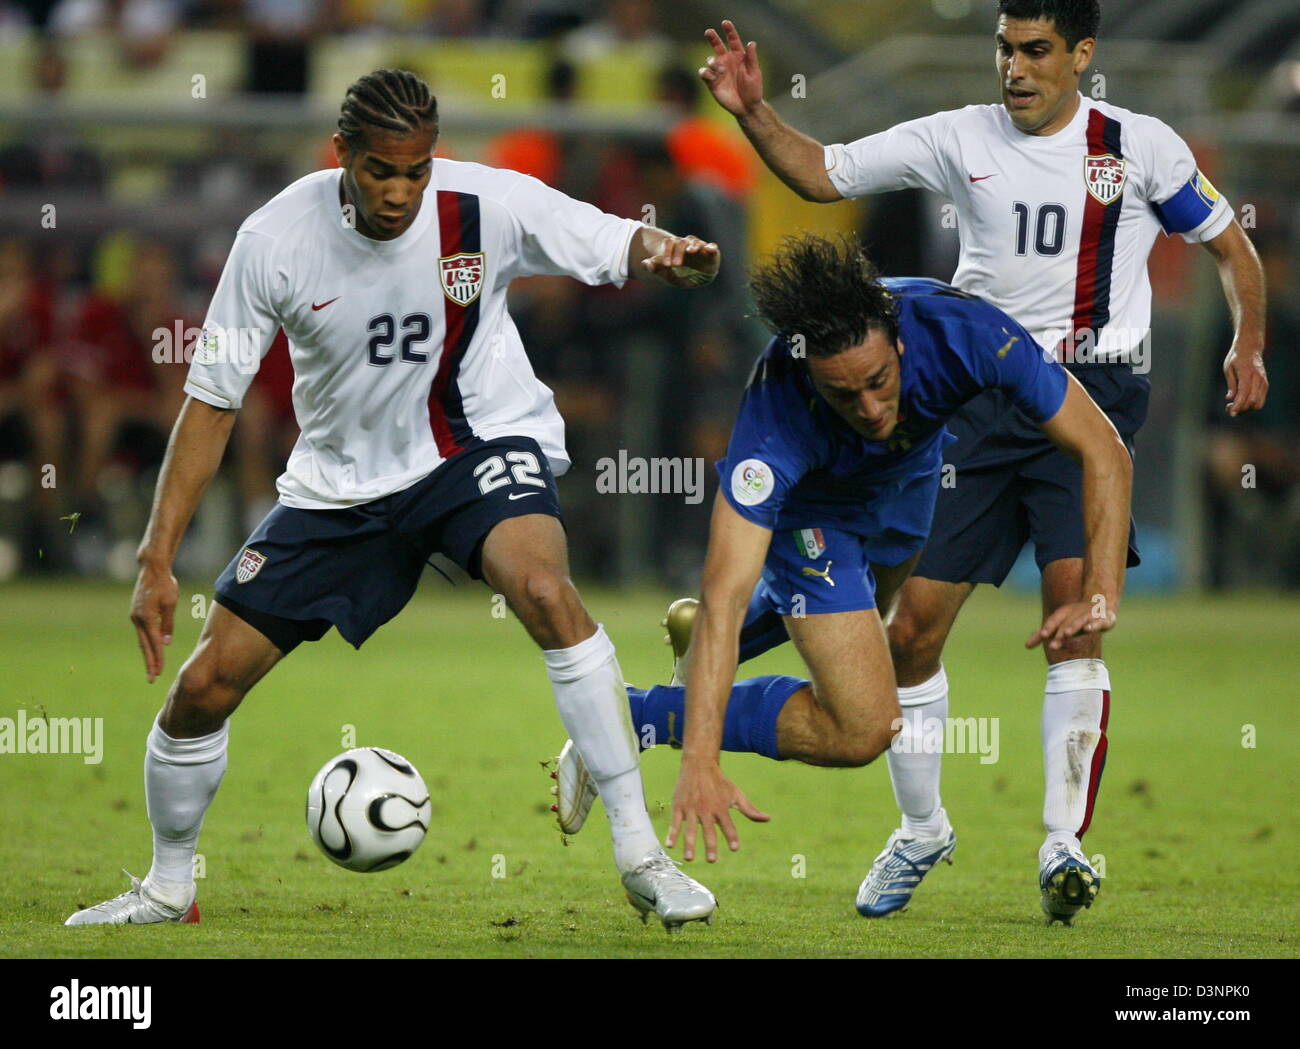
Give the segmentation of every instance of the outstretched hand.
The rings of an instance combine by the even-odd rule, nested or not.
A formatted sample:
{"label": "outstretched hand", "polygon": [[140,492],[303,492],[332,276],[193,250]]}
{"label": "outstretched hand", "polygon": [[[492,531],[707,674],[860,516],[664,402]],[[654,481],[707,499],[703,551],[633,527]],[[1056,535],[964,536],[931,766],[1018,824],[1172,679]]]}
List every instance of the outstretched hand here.
{"label": "outstretched hand", "polygon": [[674,848],[680,830],[684,827],[684,841],[683,858],[688,861],[695,859],[697,824],[703,829],[706,858],[711,864],[717,860],[716,826],[720,826],[732,852],[740,848],[738,835],[730,815],[730,809],[735,808],[753,822],[766,822],[771,818],[755,807],[738,787],[731,783],[716,764],[699,766],[683,763],[674,795],[672,825],[666,840],[667,848]]}
{"label": "outstretched hand", "polygon": [[704,35],[714,50],[714,54],[708,58],[707,65],[699,70],[699,76],[705,82],[716,101],[726,110],[736,116],[740,116],[758,107],[763,102],[763,86],[761,69],[758,62],[756,42],[743,43],[734,23],[726,19],[721,23],[726,40],[710,27]]}
{"label": "outstretched hand", "polygon": [[689,288],[711,283],[719,271],[721,259],[720,249],[716,243],[703,241],[697,237],[692,235],[684,237],[667,237],[663,240],[658,253],[642,260],[642,266],[659,280],[674,287]]}
{"label": "outstretched hand", "polygon": [[1113,628],[1116,622],[1116,615],[1107,605],[1106,601],[1099,596],[1095,601],[1080,601],[1061,606],[1045,618],[1041,628],[1032,634],[1026,641],[1026,648],[1032,648],[1041,643],[1049,650],[1059,650],[1066,640],[1077,635],[1107,631]]}

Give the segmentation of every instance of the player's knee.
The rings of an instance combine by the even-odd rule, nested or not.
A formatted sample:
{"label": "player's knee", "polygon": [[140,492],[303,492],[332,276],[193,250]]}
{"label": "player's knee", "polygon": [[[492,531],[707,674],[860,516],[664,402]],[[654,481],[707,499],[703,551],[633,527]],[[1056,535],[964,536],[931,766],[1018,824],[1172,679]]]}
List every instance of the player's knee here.
{"label": "player's knee", "polygon": [[873,726],[836,732],[827,742],[826,763],[837,767],[860,767],[868,765],[888,749],[895,731],[889,725]]}
{"label": "player's knee", "polygon": [[174,724],[177,720],[192,729],[199,725],[213,732],[240,703],[246,691],[239,680],[223,670],[216,659],[199,650],[183,667],[168,698],[168,704]]}
{"label": "player's knee", "polygon": [[577,597],[570,581],[558,572],[548,569],[530,570],[522,582],[521,593],[525,607],[534,619],[543,622],[551,622],[561,617]]}
{"label": "player's knee", "polygon": [[892,658],[899,677],[914,678],[920,676],[931,676],[939,670],[945,638],[944,631],[936,624],[906,608],[900,608],[891,621],[888,628],[888,639]]}

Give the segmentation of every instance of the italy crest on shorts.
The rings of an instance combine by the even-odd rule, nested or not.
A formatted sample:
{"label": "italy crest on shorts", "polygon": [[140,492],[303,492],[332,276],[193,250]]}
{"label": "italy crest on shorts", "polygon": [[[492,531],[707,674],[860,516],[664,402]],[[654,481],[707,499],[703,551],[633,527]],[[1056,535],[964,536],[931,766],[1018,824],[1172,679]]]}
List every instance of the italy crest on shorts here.
{"label": "italy crest on shorts", "polygon": [[452,301],[461,306],[466,306],[473,302],[481,293],[485,272],[485,252],[461,253],[439,258],[439,272],[441,284],[445,295]]}
{"label": "italy crest on shorts", "polygon": [[1090,155],[1085,158],[1085,183],[1089,193],[1105,206],[1116,200],[1122,192],[1126,183],[1127,173],[1127,161],[1112,154]]}
{"label": "italy crest on shorts", "polygon": [[267,560],[266,556],[246,546],[241,553],[236,568],[236,582],[242,584],[248,582],[256,576]]}

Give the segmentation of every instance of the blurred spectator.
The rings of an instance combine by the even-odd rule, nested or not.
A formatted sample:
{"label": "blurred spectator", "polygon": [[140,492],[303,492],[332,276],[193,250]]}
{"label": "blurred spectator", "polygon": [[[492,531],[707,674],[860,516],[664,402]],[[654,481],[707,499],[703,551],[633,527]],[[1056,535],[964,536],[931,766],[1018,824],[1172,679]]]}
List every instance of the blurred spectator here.
{"label": "blurred spectator", "polygon": [[746,200],[757,182],[757,167],[753,150],[746,141],[728,127],[699,115],[698,108],[702,86],[694,71],[676,65],[663,68],[658,79],[658,99],[674,113],[674,123],[667,136],[667,148],[679,170],[688,178],[714,183],[736,200]]}
{"label": "blurred spectator", "polygon": [[59,0],[50,16],[49,31],[57,37],[70,38],[93,32],[105,32],[113,37],[126,64],[141,68],[156,65],[164,56],[180,20],[180,0]]}
{"label": "blurred spectator", "polygon": [[161,459],[167,437],[184,398],[186,330],[197,327],[197,318],[183,305],[173,250],[165,243],[109,237],[99,247],[98,281],[77,309],[66,359],[80,430],[76,489],[85,513],[94,517],[100,509],[107,467],[116,451],[130,468],[153,466]]}
{"label": "blurred spectator", "polygon": [[[64,470],[65,416],[60,402],[55,345],[55,298],[51,287],[34,273],[30,245],[14,237],[0,241],[0,460],[21,463],[17,473],[8,470],[0,487],[0,503],[0,536],[26,534],[29,564],[37,564],[33,549],[48,547],[58,514],[60,483],[69,478]],[[18,550],[6,543],[0,554],[0,579],[17,568]]]}
{"label": "blurred spectator", "polygon": [[[501,134],[489,141],[485,148],[485,162],[488,166],[507,168],[530,175],[554,187],[561,185],[565,155],[569,152],[558,133],[546,128],[522,127]],[[566,106],[572,103],[576,85],[576,71],[572,64],[561,59],[549,64],[545,77],[545,98],[551,105]]]}
{"label": "blurred spectator", "polygon": [[0,192],[59,187],[99,192],[105,183],[104,165],[97,153],[85,147],[79,130],[63,119],[57,105],[57,97],[64,88],[66,77],[65,60],[58,46],[46,40],[37,50],[32,69],[37,94],[30,106],[32,119],[22,126],[22,138],[0,149]]}
{"label": "blurred spectator", "polygon": [[574,30],[563,39],[564,56],[580,65],[607,55],[612,49],[634,47],[646,54],[647,59],[657,65],[665,65],[672,56],[676,46],[671,39],[660,31],[655,6],[650,0],[607,0],[600,15],[594,20]]}
{"label": "blurred spectator", "polygon": [[309,86],[311,43],[331,26],[332,20],[332,0],[245,0],[245,17],[249,39],[247,55],[246,90],[252,93],[285,94],[304,94]]}
{"label": "blurred spectator", "polygon": [[1300,367],[1292,348],[1300,344],[1300,310],[1296,305],[1295,267],[1286,238],[1255,238],[1267,276],[1269,292],[1266,363],[1271,383],[1267,402],[1263,410],[1230,420],[1223,409],[1224,380],[1221,349],[1231,343],[1232,331],[1226,320],[1215,343],[1212,405],[1206,437],[1210,545],[1209,579],[1215,587],[1249,584],[1300,587]]}

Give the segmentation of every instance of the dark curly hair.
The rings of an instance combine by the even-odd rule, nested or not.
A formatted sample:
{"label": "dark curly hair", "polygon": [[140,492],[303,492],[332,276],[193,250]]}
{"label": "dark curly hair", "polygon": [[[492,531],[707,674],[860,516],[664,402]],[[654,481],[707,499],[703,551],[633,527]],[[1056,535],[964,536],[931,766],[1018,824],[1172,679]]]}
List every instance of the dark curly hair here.
{"label": "dark curly hair", "polygon": [[1087,38],[1096,38],[1100,29],[1101,11],[1099,0],[1000,0],[997,14],[1011,18],[1031,20],[1040,19],[1053,21],[1057,32],[1066,42],[1068,50],[1073,51],[1080,40]]}
{"label": "dark curly hair", "polygon": [[863,342],[872,330],[883,332],[893,344],[898,336],[897,304],[880,279],[879,274],[856,238],[841,235],[834,241],[805,232],[797,236],[786,236],[775,253],[751,273],[749,286],[759,317],[774,334],[787,338],[802,334],[809,357],[831,357]]}
{"label": "dark curly hair", "polygon": [[404,70],[382,69],[362,76],[348,88],[338,121],[339,132],[351,149],[363,145],[366,128],[375,128],[399,134],[408,134],[431,128],[436,136],[438,132],[437,102],[426,83],[414,74]]}

